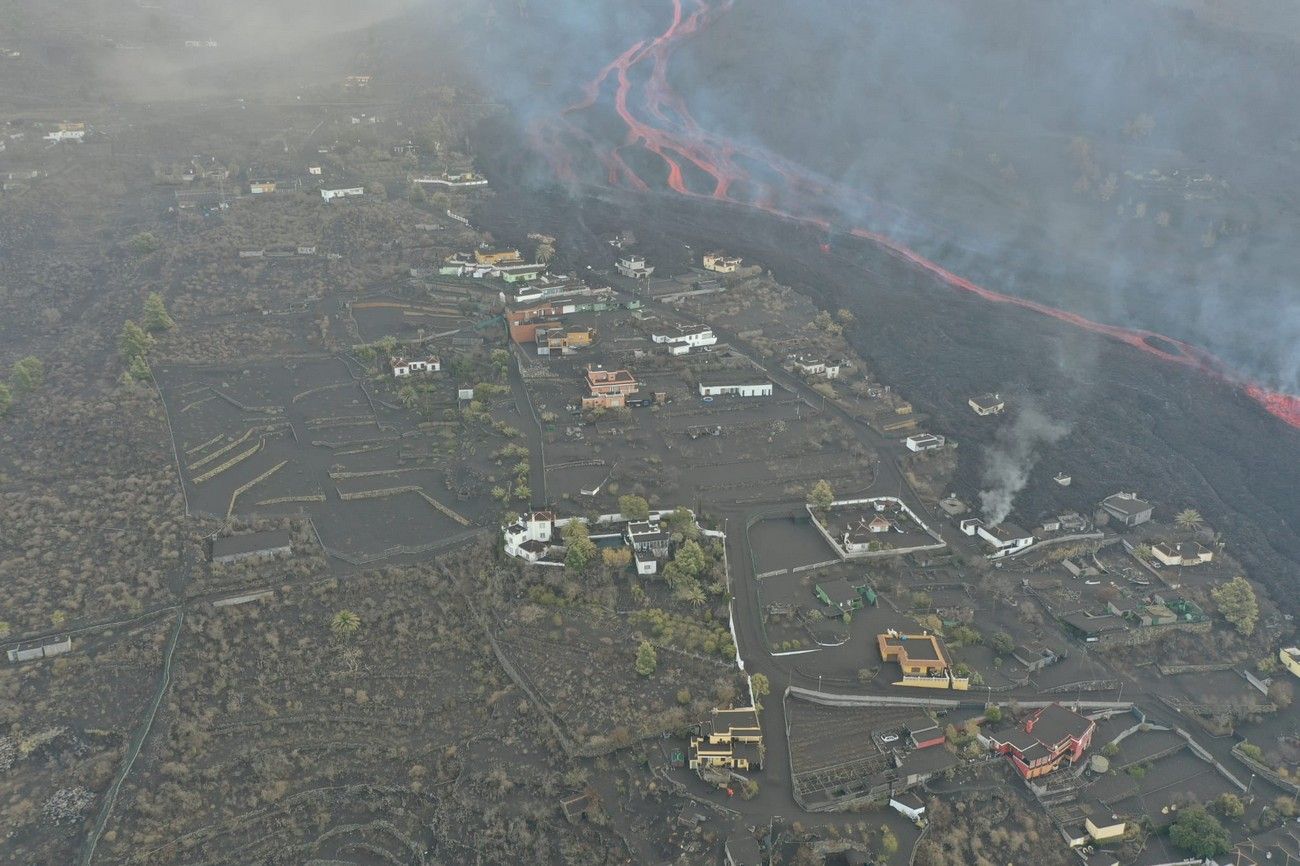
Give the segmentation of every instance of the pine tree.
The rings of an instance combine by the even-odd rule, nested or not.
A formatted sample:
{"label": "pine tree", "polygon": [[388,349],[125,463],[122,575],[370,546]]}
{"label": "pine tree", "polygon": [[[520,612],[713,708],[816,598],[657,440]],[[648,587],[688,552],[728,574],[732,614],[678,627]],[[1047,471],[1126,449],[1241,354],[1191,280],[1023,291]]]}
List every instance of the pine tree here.
{"label": "pine tree", "polygon": [[38,389],[44,381],[44,370],[43,363],[37,358],[33,356],[28,356],[16,362],[13,366],[10,382],[12,389],[20,395],[30,393]]}
{"label": "pine tree", "polygon": [[1226,620],[1234,626],[1238,632],[1244,636],[1250,636],[1256,628],[1259,612],[1258,603],[1252,586],[1243,576],[1237,576],[1232,580],[1213,589],[1211,595]]}
{"label": "pine tree", "polygon": [[811,489],[808,495],[808,502],[812,507],[821,510],[828,509],[834,500],[833,489],[827,480],[823,479],[816,482]]}
{"label": "pine tree", "polygon": [[708,564],[708,560],[699,543],[690,539],[680,546],[673,561],[681,572],[688,577],[696,577],[702,573]]}
{"label": "pine tree", "polygon": [[154,292],[149,294],[145,302],[143,319],[145,329],[150,332],[166,331],[174,327],[175,323],[166,308],[164,300],[159,293]]}
{"label": "pine tree", "polygon": [[119,341],[119,349],[124,359],[129,363],[139,358],[143,358],[153,344],[153,338],[143,329],[133,321],[127,320],[124,325]]}
{"label": "pine tree", "polygon": [[657,654],[653,645],[648,641],[643,640],[640,644],[636,656],[635,669],[638,674],[644,677],[648,677],[654,673],[657,667]]}

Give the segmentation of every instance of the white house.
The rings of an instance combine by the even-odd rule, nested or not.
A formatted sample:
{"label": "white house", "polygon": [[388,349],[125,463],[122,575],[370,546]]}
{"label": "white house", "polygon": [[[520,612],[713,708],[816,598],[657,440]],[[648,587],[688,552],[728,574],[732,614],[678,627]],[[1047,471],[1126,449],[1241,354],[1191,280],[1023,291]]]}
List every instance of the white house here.
{"label": "white house", "polygon": [[1005,408],[1005,400],[997,393],[988,393],[968,399],[968,404],[975,413],[981,416],[997,415],[1003,412]]}
{"label": "white house", "polygon": [[[846,529],[841,540],[841,544],[846,551],[853,552],[869,551],[873,549],[872,545],[877,542],[874,536],[888,533],[896,527],[895,522],[882,514],[878,513],[869,520],[864,517],[860,518],[857,523],[851,523]],[[876,503],[878,509],[884,507],[884,502]]]}
{"label": "white house", "polygon": [[890,797],[889,804],[893,809],[916,823],[920,822],[926,810],[925,804],[915,792],[907,792]]}
{"label": "white house", "polygon": [[977,536],[996,549],[988,558],[993,559],[1001,558],[1029,547],[1037,541],[1033,534],[1011,523],[1003,523],[990,527],[977,518],[962,520],[958,527],[967,536]]}
{"label": "white house", "polygon": [[625,277],[637,279],[647,279],[654,271],[654,266],[647,267],[643,256],[629,255],[618,260],[616,264],[616,271]]}
{"label": "white house", "polygon": [[920,433],[907,437],[904,441],[905,446],[910,450],[914,452],[920,452],[942,448],[945,444],[945,438],[940,435],[925,433]]}
{"label": "white house", "polygon": [[759,378],[755,378],[729,382],[718,381],[710,382],[701,381],[698,386],[699,394],[705,397],[731,395],[744,397],[771,396],[773,392],[773,385],[771,381],[764,381]]}
{"label": "white house", "polygon": [[1171,566],[1191,566],[1211,562],[1213,558],[1213,551],[1194,541],[1177,543],[1162,542],[1151,547],[1152,556],[1164,565]]}
{"label": "white house", "polygon": [[504,529],[505,551],[507,555],[523,559],[530,562],[537,562],[551,550],[557,524],[554,513],[547,511],[537,511],[525,515]]}
{"label": "white house", "polygon": [[651,556],[664,557],[668,555],[670,543],[670,534],[662,529],[658,522],[646,521],[633,521],[628,524],[626,531],[626,539],[634,551],[649,553]]}
{"label": "white house", "polygon": [[308,173],[311,175],[318,176],[322,175],[323,170],[322,166],[318,165],[312,165],[308,167]]}
{"label": "white house", "polygon": [[841,372],[842,362],[838,361],[830,361],[820,357],[808,355],[797,355],[792,359],[794,368],[801,374],[805,376],[817,376],[832,379],[838,378]]}
{"label": "white house", "polygon": [[685,354],[695,348],[715,345],[719,341],[709,325],[699,325],[693,326],[678,324],[664,330],[662,333],[652,333],[651,339],[654,343],[667,345],[671,354],[676,355]]}
{"label": "white house", "polygon": [[84,128],[80,129],[59,129],[46,134],[43,138],[45,141],[58,142],[71,141],[80,142],[84,140],[85,132]]}
{"label": "white house", "polygon": [[652,551],[648,549],[633,548],[633,555],[638,575],[653,575],[657,573],[658,567],[658,560]]}
{"label": "white house", "polygon": [[441,368],[440,359],[436,356],[430,356],[424,359],[409,360],[404,358],[395,356],[390,359],[390,364],[394,377],[400,378],[409,376],[413,373],[420,372],[438,372]]}
{"label": "white house", "polygon": [[720,252],[714,252],[703,255],[703,267],[707,270],[719,273],[734,273],[741,265],[742,261],[741,257],[728,256]]}
{"label": "white house", "polygon": [[327,189],[320,190],[320,194],[325,202],[330,202],[337,198],[364,196],[364,187],[353,187],[351,188]]}

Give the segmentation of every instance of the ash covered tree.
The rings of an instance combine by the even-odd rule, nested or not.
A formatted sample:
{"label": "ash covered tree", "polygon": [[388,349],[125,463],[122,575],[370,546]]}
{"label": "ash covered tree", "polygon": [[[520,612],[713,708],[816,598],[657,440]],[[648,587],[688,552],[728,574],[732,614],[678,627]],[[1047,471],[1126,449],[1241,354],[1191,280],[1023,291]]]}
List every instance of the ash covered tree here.
{"label": "ash covered tree", "polygon": [[157,332],[169,330],[174,327],[175,323],[167,310],[163,297],[157,291],[148,295],[144,304],[143,313],[144,328],[150,332]]}
{"label": "ash covered tree", "polygon": [[590,540],[588,528],[584,522],[574,520],[564,526],[562,533],[566,548],[565,566],[576,572],[585,572],[596,555],[597,549],[595,543]]}
{"label": "ash covered tree", "polygon": [[124,325],[119,340],[119,350],[124,360],[129,364],[138,359],[142,359],[153,345],[153,339],[146,331],[133,321],[127,320]]}
{"label": "ash covered tree", "polygon": [[755,698],[761,698],[770,694],[770,683],[765,674],[757,673],[751,677],[751,685]]}
{"label": "ash covered tree", "polygon": [[899,841],[891,828],[887,825],[881,825],[881,851],[887,857],[891,857],[899,850]]}
{"label": "ash covered tree", "polygon": [[1005,631],[998,631],[993,634],[989,640],[990,647],[999,655],[1006,655],[1011,653],[1015,647],[1014,639]]}
{"label": "ash covered tree", "polygon": [[693,578],[697,577],[708,567],[708,558],[700,544],[694,540],[688,540],[679,547],[673,562],[684,576]]}
{"label": "ash covered tree", "polygon": [[1259,613],[1258,603],[1252,585],[1242,576],[1237,576],[1232,580],[1213,589],[1211,595],[1225,618],[1242,636],[1249,636],[1255,631]]}
{"label": "ash covered tree", "polygon": [[630,520],[646,520],[649,516],[649,504],[644,497],[633,495],[625,495],[618,498],[618,505],[620,513]]}
{"label": "ash covered tree", "polygon": [[44,380],[44,367],[42,362],[34,356],[27,356],[14,363],[10,380],[10,385],[13,391],[21,396],[39,389]]}
{"label": "ash covered tree", "polygon": [[608,548],[602,551],[602,559],[606,567],[616,571],[620,571],[626,568],[632,562],[632,553],[630,549],[625,547],[618,548]]}
{"label": "ash covered tree", "polygon": [[691,511],[682,505],[666,515],[663,521],[672,535],[678,540],[697,538],[699,534],[699,528]]}
{"label": "ash covered tree", "polygon": [[1229,848],[1229,835],[1220,822],[1200,805],[1190,807],[1181,811],[1169,830],[1169,838],[1175,847],[1195,857],[1206,858],[1214,857],[1227,852]]}
{"label": "ash covered tree", "polygon": [[647,640],[643,640],[638,647],[635,664],[635,669],[638,674],[644,677],[650,677],[657,668],[657,654],[653,645]]}
{"label": "ash covered tree", "polygon": [[832,488],[828,481],[821,479],[813,485],[808,494],[807,500],[809,505],[818,510],[824,510],[830,507],[834,499],[834,493]]}
{"label": "ash covered tree", "polygon": [[12,405],[13,399],[12,392],[8,385],[0,382],[0,416],[6,415]]}

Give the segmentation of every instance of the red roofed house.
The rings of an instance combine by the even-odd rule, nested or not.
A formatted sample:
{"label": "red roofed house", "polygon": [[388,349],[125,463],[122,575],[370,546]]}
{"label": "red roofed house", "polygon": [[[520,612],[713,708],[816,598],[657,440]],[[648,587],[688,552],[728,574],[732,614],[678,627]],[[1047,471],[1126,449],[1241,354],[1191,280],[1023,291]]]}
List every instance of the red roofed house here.
{"label": "red roofed house", "polygon": [[638,382],[628,370],[607,370],[599,368],[588,367],[586,371],[586,382],[590,391],[590,396],[583,399],[583,409],[589,409],[598,407],[609,408],[617,408],[625,406],[626,396],[637,392]]}
{"label": "red roofed house", "polygon": [[1091,740],[1096,728],[1095,722],[1076,712],[1054,703],[1037,711],[1027,719],[1021,727],[988,735],[996,752],[1010,756],[1014,766],[1024,779],[1031,779],[1050,773],[1063,761],[1074,763],[1081,759]]}

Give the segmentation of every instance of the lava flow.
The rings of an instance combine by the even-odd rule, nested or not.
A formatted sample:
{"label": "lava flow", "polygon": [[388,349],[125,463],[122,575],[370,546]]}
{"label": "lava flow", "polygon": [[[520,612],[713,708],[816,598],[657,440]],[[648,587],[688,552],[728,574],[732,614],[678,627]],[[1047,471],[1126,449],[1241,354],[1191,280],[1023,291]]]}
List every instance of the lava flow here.
{"label": "lava flow", "polygon": [[[636,42],[608,64],[583,88],[583,97],[556,116],[536,122],[531,131],[534,146],[548,158],[557,177],[567,183],[580,183],[565,141],[578,144],[594,153],[603,165],[606,183],[645,192],[652,187],[622,157],[625,148],[639,147],[663,160],[666,169],[665,186],[680,195],[710,198],[761,210],[778,217],[828,231],[830,224],[822,215],[843,201],[863,205],[864,198],[757,146],[732,141],[700,127],[668,80],[668,62],[674,46],[731,7],[733,1],[692,0],[689,14],[683,7],[684,0],[672,0],[672,18],[667,28],[653,39]],[[1300,430],[1300,396],[1275,391],[1245,380],[1207,350],[1151,331],[1106,324],[1032,300],[1005,294],[975,284],[885,235],[863,228],[850,228],[848,234],[870,242],[924,270],[951,287],[995,303],[1014,305],[1119,341],[1168,362],[1191,368],[1237,387],[1274,416]],[[602,94],[613,77],[612,108],[627,131],[623,142],[613,147],[602,143],[575,122],[576,118],[602,105]],[[687,164],[713,188],[705,193],[691,188],[683,170]],[[897,218],[899,210],[867,201],[872,206]]]}

